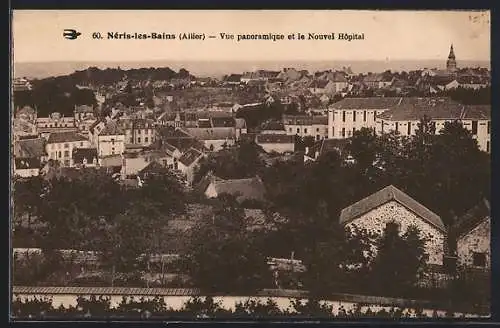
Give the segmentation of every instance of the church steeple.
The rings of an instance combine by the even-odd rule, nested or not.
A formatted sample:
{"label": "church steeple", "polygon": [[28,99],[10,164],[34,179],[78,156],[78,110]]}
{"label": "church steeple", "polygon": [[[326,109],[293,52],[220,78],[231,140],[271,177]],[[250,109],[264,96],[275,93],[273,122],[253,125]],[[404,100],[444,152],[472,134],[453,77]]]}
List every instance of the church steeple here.
{"label": "church steeple", "polygon": [[457,59],[455,57],[453,46],[453,44],[451,44],[450,51],[448,58],[449,59],[453,59],[453,60]]}
{"label": "church steeple", "polygon": [[448,59],[446,63],[446,67],[448,71],[454,71],[457,69],[456,58],[454,53],[453,44],[451,44]]}

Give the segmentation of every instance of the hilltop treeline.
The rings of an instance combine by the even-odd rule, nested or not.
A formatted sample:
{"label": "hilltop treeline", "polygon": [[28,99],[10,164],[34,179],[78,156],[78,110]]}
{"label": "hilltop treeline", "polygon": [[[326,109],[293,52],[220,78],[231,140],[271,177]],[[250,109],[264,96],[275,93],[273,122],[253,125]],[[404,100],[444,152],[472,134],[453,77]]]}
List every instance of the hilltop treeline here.
{"label": "hilltop treeline", "polygon": [[14,91],[14,108],[26,106],[36,107],[39,117],[46,117],[51,113],[57,111],[64,115],[69,116],[73,115],[74,105],[96,105],[96,101],[94,91],[89,89],[79,89],[77,85],[111,86],[116,83],[125,79],[141,81],[150,80],[160,80],[183,79],[192,77],[188,71],[181,68],[178,73],[167,67],[163,68],[145,68],[125,70],[119,68],[109,68],[102,70],[96,67],[91,67],[85,70],[75,72],[69,75],[48,78],[32,81],[33,86],[32,90]]}

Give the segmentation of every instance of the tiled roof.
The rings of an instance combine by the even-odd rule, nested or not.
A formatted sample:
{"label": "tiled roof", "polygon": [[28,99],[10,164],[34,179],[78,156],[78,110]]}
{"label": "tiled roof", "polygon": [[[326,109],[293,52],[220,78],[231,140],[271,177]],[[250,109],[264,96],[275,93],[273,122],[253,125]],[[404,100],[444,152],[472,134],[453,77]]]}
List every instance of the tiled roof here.
{"label": "tiled roof", "polygon": [[473,105],[465,106],[446,98],[402,98],[404,99],[400,105],[379,115],[379,118],[387,120],[401,121],[410,120],[419,120],[425,115],[433,119],[459,120],[462,119],[490,119],[491,105]]}
{"label": "tiled roof", "polygon": [[440,217],[406,194],[392,185],[389,185],[381,190],[372,194],[361,200],[343,209],[340,215],[340,223],[345,224],[378,207],[390,201],[396,201],[436,228],[446,233],[446,229]]}
{"label": "tiled roof", "polygon": [[344,109],[348,110],[359,109],[387,109],[391,108],[395,106],[400,102],[402,98],[396,97],[367,97],[365,98],[345,98],[331,105],[331,109]]}
{"label": "tiled roof", "polygon": [[219,140],[234,139],[236,135],[235,129],[231,127],[226,128],[185,128],[186,132],[199,140]]}
{"label": "tiled roof", "polygon": [[215,188],[218,195],[225,194],[229,194],[237,197],[237,201],[252,200],[256,200],[263,201],[265,198],[265,187],[262,181],[258,178],[249,178],[247,179],[238,179],[230,180],[214,181]]}
{"label": "tiled roof", "polygon": [[331,151],[339,151],[341,154],[343,151],[350,142],[348,139],[323,139],[319,148],[320,155],[327,153]]}
{"label": "tiled roof", "polygon": [[312,124],[323,125],[327,125],[328,123],[328,116],[320,115],[313,115],[312,118]]}
{"label": "tiled roof", "polygon": [[27,158],[39,158],[46,155],[45,146],[45,140],[42,138],[37,138],[33,139],[29,139],[19,140],[15,142],[14,152],[15,156]]}
{"label": "tiled roof", "polygon": [[23,169],[40,168],[40,159],[38,158],[16,158],[15,161],[15,166],[16,170],[19,169]]}
{"label": "tiled roof", "polygon": [[322,89],[326,87],[329,82],[328,80],[315,80],[310,84],[309,88],[317,88]]}
{"label": "tiled roof", "polygon": [[150,174],[164,174],[168,173],[168,169],[167,169],[159,163],[155,161],[153,161],[148,164],[148,165],[138,172],[139,175],[143,175],[147,173]]}
{"label": "tiled roof", "polygon": [[458,219],[456,224],[453,226],[453,230],[457,236],[462,236],[469,232],[482,222],[486,218],[491,217],[491,207],[489,201],[484,199],[480,203],[468,211]]}
{"label": "tiled roof", "polygon": [[73,152],[72,157],[75,164],[79,164],[84,162],[83,161],[85,158],[88,164],[89,162],[89,164],[93,162],[94,158],[97,159],[98,155],[97,150],[96,148],[75,148],[77,149],[73,149]]}
{"label": "tiled roof", "polygon": [[187,151],[180,157],[179,162],[186,166],[190,166],[204,154],[197,149],[191,148]]}
{"label": "tiled roof", "polygon": [[12,294],[43,294],[52,295],[63,294],[86,295],[119,295],[142,296],[193,296],[200,295],[199,289],[177,288],[143,288],[121,287],[42,287],[20,286],[13,286]]}
{"label": "tiled roof", "polygon": [[100,165],[103,167],[121,167],[123,164],[122,156],[120,155],[109,155],[111,156],[102,157],[101,160]]}
{"label": "tiled roof", "polygon": [[162,148],[170,154],[173,154],[177,149],[176,147],[172,145],[167,142],[166,142],[162,144]]}
{"label": "tiled roof", "polygon": [[259,144],[274,144],[278,143],[285,144],[293,144],[295,139],[294,140],[294,136],[287,135],[281,134],[258,134],[256,137],[256,143]]}
{"label": "tiled roof", "polygon": [[490,120],[491,118],[491,105],[467,105],[463,114],[462,119],[469,119],[486,120]]}
{"label": "tiled roof", "polygon": [[51,144],[52,143],[76,142],[81,141],[85,141],[88,139],[83,136],[73,131],[68,131],[70,132],[54,132],[50,134],[47,143]]}

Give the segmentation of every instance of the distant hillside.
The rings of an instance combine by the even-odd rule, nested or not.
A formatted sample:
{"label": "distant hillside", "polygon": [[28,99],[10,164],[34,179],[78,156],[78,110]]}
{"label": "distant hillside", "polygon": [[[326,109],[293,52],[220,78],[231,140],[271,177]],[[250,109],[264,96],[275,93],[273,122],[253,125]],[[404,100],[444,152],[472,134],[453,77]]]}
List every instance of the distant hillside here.
{"label": "distant hillside", "polygon": [[[382,61],[370,60],[362,61],[342,60],[322,61],[306,60],[286,61],[242,61],[237,59],[230,61],[184,61],[180,60],[156,61],[114,62],[57,62],[35,63],[14,63],[14,69],[13,76],[18,77],[43,78],[52,76],[67,75],[78,70],[84,70],[90,67],[99,67],[100,69],[121,67],[123,69],[128,69],[144,67],[169,67],[174,70],[186,69],[196,76],[204,76],[219,77],[228,74],[261,69],[280,70],[286,67],[291,67],[308,70],[312,72],[330,69],[340,69],[345,66],[351,67],[354,73],[381,72],[388,70],[397,71],[406,71],[427,68],[445,68],[446,58],[442,60],[392,60]],[[490,61],[466,61],[458,60],[458,67],[483,67],[490,68]]]}
{"label": "distant hillside", "polygon": [[167,67],[163,68],[145,68],[124,70],[119,68],[100,69],[96,67],[91,67],[84,70],[74,72],[68,75],[54,77],[50,77],[33,81],[33,89],[28,91],[18,91],[14,92],[14,102],[15,108],[27,105],[32,106],[36,106],[38,111],[38,116],[47,116],[51,113],[57,111],[64,115],[68,116],[72,115],[75,105],[95,105],[96,101],[95,96],[92,90],[77,88],[77,85],[86,85],[91,84],[102,85],[104,84],[109,85],[122,80],[126,77],[131,80],[170,80],[176,78],[186,78],[191,76],[188,70],[182,69],[176,72]]}

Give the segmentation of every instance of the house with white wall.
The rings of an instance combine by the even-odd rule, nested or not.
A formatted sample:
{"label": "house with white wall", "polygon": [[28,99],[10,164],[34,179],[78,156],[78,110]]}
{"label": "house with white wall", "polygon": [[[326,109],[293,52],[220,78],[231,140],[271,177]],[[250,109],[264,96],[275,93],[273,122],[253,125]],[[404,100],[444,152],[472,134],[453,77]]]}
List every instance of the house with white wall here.
{"label": "house with white wall", "polygon": [[91,145],[89,140],[85,137],[75,132],[69,131],[71,132],[59,132],[51,133],[48,138],[45,148],[48,155],[48,159],[56,160],[59,161],[61,166],[67,167],[72,166],[72,156],[74,149],[79,148],[89,148]]}
{"label": "house with white wall", "polygon": [[113,121],[109,121],[106,125],[104,129],[98,134],[97,139],[97,148],[99,157],[103,157],[116,155],[120,155],[124,152],[125,148],[125,135],[123,130],[119,127],[117,123]]}
{"label": "house with white wall", "polygon": [[428,117],[435,126],[435,133],[439,134],[447,122],[459,122],[471,133],[473,138],[476,139],[480,150],[491,153],[491,105],[464,105],[454,102],[447,98],[406,98],[403,102],[389,111],[387,111],[377,117],[376,122],[376,133],[380,135],[394,131],[406,136],[412,136],[416,134],[420,121],[424,116]]}
{"label": "house with white wall", "polygon": [[376,124],[376,119],[378,115],[398,105],[402,100],[402,98],[368,97],[363,98],[345,98],[331,105],[328,110],[328,121],[327,126],[329,139],[342,139],[352,137],[354,132],[362,128],[367,128],[375,130]]}

